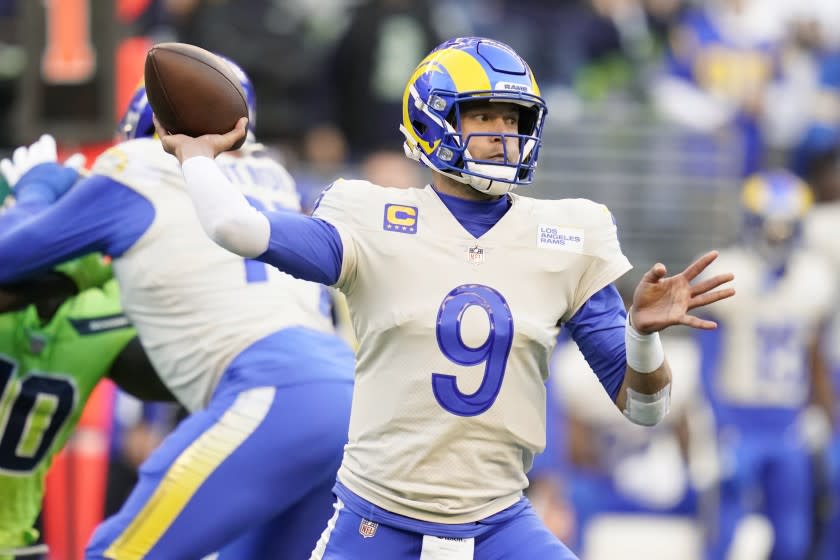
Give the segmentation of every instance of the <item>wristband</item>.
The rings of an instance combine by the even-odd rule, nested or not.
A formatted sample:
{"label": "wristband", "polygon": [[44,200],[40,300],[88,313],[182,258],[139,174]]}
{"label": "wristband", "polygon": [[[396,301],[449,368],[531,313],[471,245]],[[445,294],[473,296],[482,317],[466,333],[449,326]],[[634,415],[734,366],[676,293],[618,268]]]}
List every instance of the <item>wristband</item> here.
{"label": "wristband", "polygon": [[626,321],[625,336],[626,357],[627,365],[636,372],[643,374],[652,373],[661,367],[664,362],[665,356],[658,332],[647,334],[640,333],[634,328],[630,322],[630,310],[628,310]]}

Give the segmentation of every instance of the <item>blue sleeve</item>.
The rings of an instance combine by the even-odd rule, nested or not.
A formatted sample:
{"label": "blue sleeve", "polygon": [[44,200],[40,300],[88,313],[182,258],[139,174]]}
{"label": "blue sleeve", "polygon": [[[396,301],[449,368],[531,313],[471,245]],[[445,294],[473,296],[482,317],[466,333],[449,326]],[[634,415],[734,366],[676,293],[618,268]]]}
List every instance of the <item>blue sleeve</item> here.
{"label": "blue sleeve", "polygon": [[78,171],[53,163],[42,163],[27,171],[14,187],[15,205],[13,211],[7,211],[3,216],[1,224],[3,229],[9,229],[37,214],[46,208],[77,181],[79,177]]}
{"label": "blue sleeve", "polygon": [[38,202],[44,205],[48,205],[54,202],[64,194],[78,181],[80,176],[77,170],[69,168],[55,162],[46,162],[37,165],[28,170],[19,180],[14,189],[15,197],[17,202]]}
{"label": "blue sleeve", "polygon": [[614,285],[610,284],[592,296],[565,325],[571,337],[578,346],[588,363],[611,398],[615,401],[624,378],[626,370],[625,333],[626,311],[621,297]]}
{"label": "blue sleeve", "polygon": [[257,258],[297,278],[327,285],[334,285],[339,279],[343,254],[343,246],[337,229],[326,221],[290,211],[264,212],[270,223],[271,231],[268,250]]}
{"label": "blue sleeve", "polygon": [[16,207],[0,217],[0,284],[20,280],[73,258],[93,252],[99,252],[118,258],[147,230],[154,217],[154,206],[145,198],[129,187],[104,176],[93,176],[82,181],[51,206],[25,218],[15,217]]}
{"label": "blue sleeve", "polygon": [[28,220],[46,208],[49,205],[41,200],[30,200],[16,201],[13,207],[0,215],[0,232],[7,231],[13,228],[19,224]]}

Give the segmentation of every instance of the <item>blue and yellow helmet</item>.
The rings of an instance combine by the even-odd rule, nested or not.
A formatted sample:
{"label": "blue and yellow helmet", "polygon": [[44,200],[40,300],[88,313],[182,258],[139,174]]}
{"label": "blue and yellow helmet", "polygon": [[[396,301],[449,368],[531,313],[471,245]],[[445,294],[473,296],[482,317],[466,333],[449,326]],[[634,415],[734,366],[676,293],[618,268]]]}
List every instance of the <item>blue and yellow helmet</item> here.
{"label": "blue and yellow helmet", "polygon": [[[126,111],[118,126],[118,134],[121,141],[129,140],[137,138],[152,137],[155,133],[152,108],[149,104],[144,83],[141,81],[133,95]],[[237,76],[245,94],[248,107],[249,119],[248,123],[249,137],[253,135],[256,119],[256,103],[255,92],[252,82],[242,68],[228,58],[218,55],[228,63]]]}
{"label": "blue and yellow helmet", "polygon": [[[547,109],[531,70],[525,61],[510,47],[498,41],[475,37],[451,39],[435,48],[417,67],[408,81],[403,98],[403,119],[400,128],[405,137],[404,149],[407,156],[442,174],[469,185],[483,193],[494,195],[504,194],[517,186],[532,183],[536,166]],[[494,134],[494,136],[516,137],[519,143],[519,160],[504,162],[474,159],[467,148],[469,140],[461,135],[460,112],[463,103],[478,100],[512,103],[520,106],[519,134]]]}
{"label": "blue and yellow helmet", "polygon": [[784,170],[779,170],[755,174],[746,180],[741,192],[741,201],[744,214],[743,238],[746,243],[755,250],[772,266],[784,266],[793,250],[801,240],[803,219],[813,203],[813,194],[807,184],[791,172]]}

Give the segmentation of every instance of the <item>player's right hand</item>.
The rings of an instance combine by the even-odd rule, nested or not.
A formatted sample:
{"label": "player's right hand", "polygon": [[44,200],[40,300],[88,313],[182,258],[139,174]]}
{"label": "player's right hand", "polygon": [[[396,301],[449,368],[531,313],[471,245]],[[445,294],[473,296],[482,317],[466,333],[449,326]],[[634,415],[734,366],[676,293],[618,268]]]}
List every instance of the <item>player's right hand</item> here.
{"label": "player's right hand", "polygon": [[247,132],[247,118],[243,117],[238,121],[234,129],[224,134],[209,134],[197,137],[192,137],[182,134],[171,134],[162,127],[158,120],[154,117],[155,128],[163,147],[166,152],[175,156],[181,163],[192,157],[204,156],[212,159],[221,153],[230,150]]}

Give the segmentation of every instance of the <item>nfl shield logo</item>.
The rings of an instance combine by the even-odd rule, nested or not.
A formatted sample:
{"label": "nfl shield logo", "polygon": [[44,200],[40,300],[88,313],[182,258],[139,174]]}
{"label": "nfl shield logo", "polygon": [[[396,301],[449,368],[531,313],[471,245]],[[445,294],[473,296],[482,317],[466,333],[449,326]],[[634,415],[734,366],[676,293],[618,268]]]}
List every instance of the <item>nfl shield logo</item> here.
{"label": "nfl shield logo", "polygon": [[484,262],[484,249],[476,245],[476,246],[468,248],[468,259],[471,264],[480,264]]}
{"label": "nfl shield logo", "polygon": [[374,536],[376,532],[378,527],[378,523],[365,519],[363,519],[359,527],[359,533],[365,538],[369,538]]}

